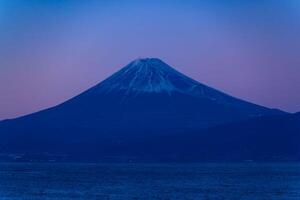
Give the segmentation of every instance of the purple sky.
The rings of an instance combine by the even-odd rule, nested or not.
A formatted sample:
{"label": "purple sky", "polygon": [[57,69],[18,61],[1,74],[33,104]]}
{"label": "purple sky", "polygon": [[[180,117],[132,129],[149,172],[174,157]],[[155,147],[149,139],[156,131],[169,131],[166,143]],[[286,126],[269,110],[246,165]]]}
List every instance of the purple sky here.
{"label": "purple sky", "polygon": [[203,83],[240,98],[262,105],[293,112],[300,111],[300,2],[296,0],[253,0],[249,1],[227,0],[153,0],[149,1],[119,0],[96,1],[72,0],[0,0],[0,119],[11,118],[26,114],[58,104],[89,88],[138,57],[158,57],[182,72]]}

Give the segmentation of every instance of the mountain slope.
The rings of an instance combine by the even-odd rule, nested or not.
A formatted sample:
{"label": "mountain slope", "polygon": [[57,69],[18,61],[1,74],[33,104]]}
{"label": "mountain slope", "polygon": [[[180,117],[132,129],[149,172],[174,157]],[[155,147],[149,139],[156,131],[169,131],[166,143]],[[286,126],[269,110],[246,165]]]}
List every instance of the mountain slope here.
{"label": "mountain slope", "polygon": [[200,130],[195,132],[188,132],[175,133],[172,137],[166,136],[148,137],[138,140],[125,140],[120,144],[107,144],[103,146],[110,148],[110,155],[116,156],[125,155],[130,158],[145,160],[174,161],[191,161],[195,162],[204,161],[223,161],[221,162],[233,161],[300,161],[300,114],[288,114],[284,115],[259,117],[241,122],[227,124]]}
{"label": "mountain slope", "polygon": [[172,138],[167,136],[159,137],[143,138],[143,140],[132,140],[124,141],[123,144],[115,144],[111,155],[126,155],[130,157],[136,156],[136,159],[146,160],[175,161],[210,161],[226,162],[237,161],[274,161],[278,162],[285,161],[300,161],[300,114],[288,114],[284,115],[259,117],[241,122],[233,123],[228,124],[201,130],[194,132],[187,132],[175,133]]}
{"label": "mountain slope", "polygon": [[77,149],[88,149],[93,147],[98,152],[104,142],[121,143],[130,139],[138,141],[146,138],[166,135],[170,136],[180,131],[190,132],[217,125],[244,120],[258,116],[283,114],[283,112],[270,109],[240,100],[225,94],[191,79],[177,71],[160,60],[153,59],[139,59],[132,62],[110,77],[87,91],[64,103],[52,108],[13,120],[7,120],[0,123],[0,152],[54,152],[63,153]]}
{"label": "mountain slope", "polygon": [[[190,135],[188,140],[184,136],[180,136],[182,141],[184,141],[190,152],[198,152],[198,155],[194,154],[194,159],[204,159],[230,161],[235,160],[276,161],[300,161],[300,147],[299,143],[300,139],[300,113],[292,114],[273,116],[266,116],[244,121],[242,122],[228,124],[210,128],[206,130],[203,130],[201,136],[194,132],[194,136]],[[191,141],[196,141],[193,145]]]}

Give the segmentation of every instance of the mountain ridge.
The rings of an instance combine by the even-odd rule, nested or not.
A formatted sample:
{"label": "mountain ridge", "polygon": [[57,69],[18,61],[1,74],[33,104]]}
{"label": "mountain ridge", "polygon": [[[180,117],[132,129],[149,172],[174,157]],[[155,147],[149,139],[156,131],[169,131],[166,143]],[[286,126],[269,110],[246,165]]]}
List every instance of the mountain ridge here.
{"label": "mountain ridge", "polygon": [[[153,93],[165,92],[170,95],[172,91],[176,91],[182,93],[188,94],[195,97],[200,98],[205,97],[211,100],[215,101],[221,96],[223,100],[224,97],[230,100],[235,102],[240,101],[239,103],[253,105],[258,106],[262,108],[272,110],[279,113],[288,113],[281,110],[272,108],[270,109],[269,108],[245,101],[227,94],[199,82],[187,76],[176,70],[161,60],[157,58],[140,58],[133,61],[110,76],[94,86],[78,95],[75,96],[69,99],[64,102],[49,108],[29,114],[30,115],[38,113],[60,106],[81,96],[92,93],[104,93],[105,95],[111,92],[113,93],[114,89],[120,91],[126,91],[121,95],[127,96],[132,90],[137,92],[148,93],[155,92]],[[148,74],[144,72],[143,78],[145,78],[141,81],[136,81],[139,83],[134,83],[138,74],[137,72],[141,72],[143,68],[148,68],[155,69],[155,71],[149,70],[150,74],[154,73],[159,74],[161,73],[167,76],[174,75],[178,78],[179,77],[184,80],[182,82],[173,84],[171,80],[164,80],[168,84],[158,84],[160,82],[154,81],[158,86],[156,88],[157,90],[149,84],[149,81],[143,83],[143,87],[137,87],[135,86],[148,79],[148,78],[144,76]],[[1,121],[11,120],[18,119],[16,118],[12,119],[5,119]],[[120,79],[120,76],[125,78],[126,80]],[[29,115],[25,115],[17,118],[21,118]],[[132,74],[137,75],[133,78]],[[133,96],[137,95],[134,91]],[[185,81],[190,82],[185,84]],[[181,88],[177,86],[179,84]],[[127,81],[130,79],[132,81]],[[135,87],[130,87],[134,85]],[[129,78],[126,76],[132,77]],[[160,80],[163,80],[161,77]]]}
{"label": "mountain ridge", "polygon": [[206,128],[229,123],[241,121],[261,116],[286,114],[283,112],[256,105],[231,96],[200,83],[182,74],[160,60],[151,58],[135,60],[100,83],[71,99],[57,106],[15,119],[0,122],[0,152],[26,152],[31,153],[40,152],[70,153],[75,155],[81,151],[107,151],[112,148],[131,144],[134,140],[138,147],[138,143],[153,138],[171,138],[178,133],[186,133],[201,132]]}

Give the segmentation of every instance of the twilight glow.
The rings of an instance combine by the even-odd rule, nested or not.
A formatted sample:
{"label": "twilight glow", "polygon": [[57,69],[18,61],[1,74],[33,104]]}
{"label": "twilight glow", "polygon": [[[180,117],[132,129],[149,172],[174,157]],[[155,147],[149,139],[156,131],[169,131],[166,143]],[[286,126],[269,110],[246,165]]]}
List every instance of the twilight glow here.
{"label": "twilight glow", "polygon": [[149,1],[127,0],[86,1],[78,0],[0,0],[0,119],[12,118],[40,110],[60,103],[78,94],[99,82],[137,57],[158,57],[185,74],[203,83],[240,98],[262,105],[281,109],[292,112],[300,111],[300,3],[296,0],[201,0],[153,0]]}

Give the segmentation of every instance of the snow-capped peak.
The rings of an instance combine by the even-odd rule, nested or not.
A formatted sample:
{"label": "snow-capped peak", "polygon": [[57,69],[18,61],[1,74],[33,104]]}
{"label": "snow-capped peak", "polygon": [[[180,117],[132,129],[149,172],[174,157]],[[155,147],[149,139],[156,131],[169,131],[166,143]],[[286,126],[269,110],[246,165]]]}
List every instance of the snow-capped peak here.
{"label": "snow-capped peak", "polygon": [[234,99],[227,95],[207,86],[200,83],[190,78],[179,72],[161,60],[156,58],[140,58],[133,61],[123,68],[96,86],[90,91],[98,93],[107,94],[118,93],[122,92],[126,96],[132,95],[133,97],[140,94],[151,93],[166,93],[171,96],[173,92],[177,92],[182,93],[199,98],[205,98],[217,102],[222,102],[226,99],[230,101]]}
{"label": "snow-capped peak", "polygon": [[155,58],[145,58],[141,59],[137,59],[133,61],[116,73],[100,84],[101,88],[106,90],[106,92],[110,91],[119,90],[126,90],[132,92],[166,92],[170,93],[171,91],[176,90],[176,88],[170,78],[180,73],[178,72],[159,59]]}

